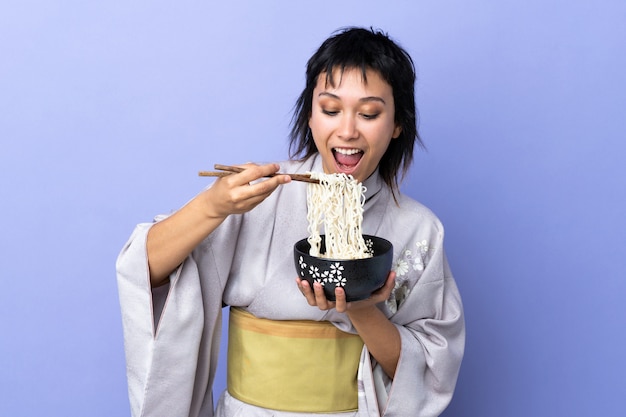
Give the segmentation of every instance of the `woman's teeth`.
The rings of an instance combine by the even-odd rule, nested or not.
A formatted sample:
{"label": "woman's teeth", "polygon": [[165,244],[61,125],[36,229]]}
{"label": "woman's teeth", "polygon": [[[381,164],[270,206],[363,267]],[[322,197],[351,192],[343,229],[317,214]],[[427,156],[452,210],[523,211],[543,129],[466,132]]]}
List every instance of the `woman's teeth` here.
{"label": "woman's teeth", "polygon": [[359,149],[339,149],[335,148],[334,150],[338,153],[340,153],[344,155],[352,155],[361,152]]}

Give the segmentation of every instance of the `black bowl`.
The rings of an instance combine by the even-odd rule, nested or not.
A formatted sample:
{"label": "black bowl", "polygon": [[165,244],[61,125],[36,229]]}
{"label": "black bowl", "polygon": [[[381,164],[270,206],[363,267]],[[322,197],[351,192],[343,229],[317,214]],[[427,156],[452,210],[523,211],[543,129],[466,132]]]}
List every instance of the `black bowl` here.
{"label": "black bowl", "polygon": [[[355,301],[368,298],[372,293],[383,286],[391,269],[393,253],[393,247],[391,242],[379,237],[368,235],[362,235],[373,251],[373,256],[369,258],[341,260],[316,257],[309,255],[310,245],[306,238],[299,241],[294,245],[294,258],[296,270],[301,278],[307,280],[312,287],[314,282],[320,282],[323,286],[325,294],[328,300],[335,301],[335,287],[340,286],[344,288],[347,301]],[[322,235],[321,248],[320,252],[325,254],[325,236]]]}

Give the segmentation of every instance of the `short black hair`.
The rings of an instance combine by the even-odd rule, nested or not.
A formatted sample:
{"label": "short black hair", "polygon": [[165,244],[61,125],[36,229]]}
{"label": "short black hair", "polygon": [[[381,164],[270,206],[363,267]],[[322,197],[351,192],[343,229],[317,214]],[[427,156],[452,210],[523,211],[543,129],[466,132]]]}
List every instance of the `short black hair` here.
{"label": "short black hair", "polygon": [[308,61],[306,69],[306,84],[295,105],[291,125],[289,152],[291,157],[305,159],[317,152],[309,125],[309,120],[312,110],[313,91],[317,83],[319,75],[324,73],[329,83],[333,86],[332,72],[338,68],[342,74],[346,69],[356,69],[360,70],[366,83],[366,73],[369,69],[379,74],[392,88],[395,106],[395,123],[402,128],[399,137],[391,141],[379,164],[379,172],[384,181],[394,191],[398,189],[400,172],[404,176],[412,163],[415,144],[424,147],[417,130],[417,114],[415,102],[415,67],[412,59],[408,53],[385,33],[380,30],[370,28],[349,27],[340,30],[324,41]]}

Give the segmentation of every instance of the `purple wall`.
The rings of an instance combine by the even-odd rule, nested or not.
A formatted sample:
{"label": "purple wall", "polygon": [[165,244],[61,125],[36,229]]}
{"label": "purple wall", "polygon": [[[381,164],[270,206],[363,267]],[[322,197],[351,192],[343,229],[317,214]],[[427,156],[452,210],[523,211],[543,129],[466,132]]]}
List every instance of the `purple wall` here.
{"label": "purple wall", "polygon": [[622,160],[626,152],[626,5],[623,1],[431,2],[400,1],[290,2],[102,1],[4,1],[0,7],[0,190],[0,416],[128,416],[123,343],[114,265],[116,256],[135,224],[181,206],[208,182],[195,174],[215,163],[284,160],[291,107],[302,86],[305,61],[327,34],[344,25],[381,26],[408,49],[417,63],[420,127],[429,152],[419,154],[403,190],[432,208],[446,225],[449,257],[464,299],[467,318],[467,348],[456,395],[445,416],[518,417],[624,416],[626,295],[626,168]]}

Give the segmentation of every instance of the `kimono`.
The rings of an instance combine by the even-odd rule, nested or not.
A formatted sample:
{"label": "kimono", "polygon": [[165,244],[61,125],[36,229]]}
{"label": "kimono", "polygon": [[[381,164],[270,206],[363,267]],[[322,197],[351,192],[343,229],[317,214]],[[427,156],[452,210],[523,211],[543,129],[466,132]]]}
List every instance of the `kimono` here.
{"label": "kimono", "polygon": [[[130,405],[133,417],[164,417],[300,416],[311,415],[267,410],[240,402],[224,392],[215,408],[212,392],[220,345],[222,308],[226,306],[240,307],[257,317],[275,320],[327,320],[345,332],[356,333],[347,315],[333,310],[323,311],[308,304],[294,283],[297,276],[293,254],[293,244],[307,236],[306,183],[293,182],[281,186],[256,208],[242,215],[231,215],[201,243],[171,275],[169,284],[154,289],[150,286],[145,237],[153,223],[138,224],[119,256],[116,266],[123,323]],[[389,299],[378,306],[397,328],[401,338],[401,352],[394,378],[388,378],[364,345],[358,369],[358,408],[356,412],[330,414],[326,416],[400,416],[426,417],[440,415],[452,398],[464,350],[465,330],[462,301],[444,252],[444,230],[439,220],[428,208],[400,193],[395,202],[390,189],[376,172],[362,184],[366,186],[362,233],[384,237],[393,244],[396,284]],[[315,155],[304,161],[289,161],[281,164],[281,172],[301,173],[322,171],[321,157]]]}

